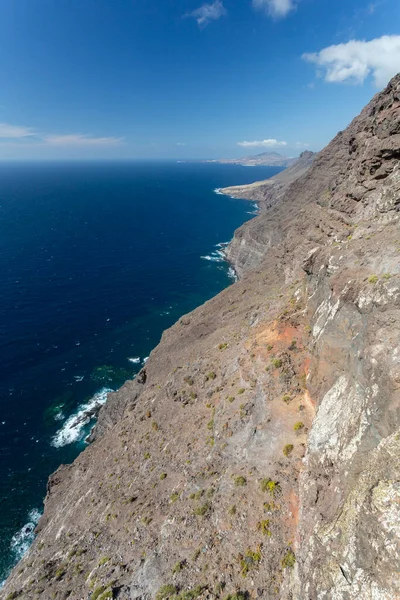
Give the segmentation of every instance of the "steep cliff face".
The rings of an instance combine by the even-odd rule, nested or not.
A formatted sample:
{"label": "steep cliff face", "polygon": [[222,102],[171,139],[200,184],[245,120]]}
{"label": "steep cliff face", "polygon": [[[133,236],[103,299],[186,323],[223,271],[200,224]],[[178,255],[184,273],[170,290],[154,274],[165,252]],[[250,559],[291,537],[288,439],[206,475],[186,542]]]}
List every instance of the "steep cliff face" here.
{"label": "steep cliff face", "polygon": [[35,543],[8,580],[2,598],[127,598],[156,599],[256,598],[294,600],[392,600],[400,597],[398,562],[400,547],[400,227],[400,79],[398,75],[330,145],[317,156],[309,170],[290,185],[278,203],[244,226],[251,261],[240,260],[241,280],[167,330],[139,377],[111,396],[101,413],[91,446],[71,465],[62,467],[50,478],[45,507]]}

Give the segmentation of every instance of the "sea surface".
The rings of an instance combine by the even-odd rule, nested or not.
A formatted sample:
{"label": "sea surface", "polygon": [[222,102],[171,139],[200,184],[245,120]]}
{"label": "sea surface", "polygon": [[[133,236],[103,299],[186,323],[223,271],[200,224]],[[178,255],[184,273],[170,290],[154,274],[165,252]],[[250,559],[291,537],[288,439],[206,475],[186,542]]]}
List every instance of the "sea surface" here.
{"label": "sea surface", "polygon": [[119,163],[2,163],[0,170],[0,583],[34,538],[34,528],[40,516],[48,476],[62,463],[70,463],[85,446],[85,438],[95,421],[77,422],[85,410],[103,403],[109,390],[115,390],[140,370],[149,354],[159,341],[162,332],[179,318],[232,283],[232,272],[221,256],[219,244],[229,241],[235,229],[252,216],[254,204],[216,194],[214,188],[247,183],[272,176],[282,169],[203,163],[149,162]]}

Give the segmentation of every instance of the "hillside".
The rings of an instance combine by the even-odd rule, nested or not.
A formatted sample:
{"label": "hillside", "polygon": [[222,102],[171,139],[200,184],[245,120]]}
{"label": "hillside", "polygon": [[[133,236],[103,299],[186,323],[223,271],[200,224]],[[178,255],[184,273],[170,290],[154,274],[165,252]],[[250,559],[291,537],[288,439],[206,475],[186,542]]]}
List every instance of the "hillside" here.
{"label": "hillside", "polygon": [[317,155],[310,151],[305,151],[287,168],[269,179],[255,182],[251,184],[239,186],[233,186],[219,189],[220,192],[232,197],[251,200],[259,203],[262,210],[269,208],[280,200],[289,186],[291,184],[308,170]]}
{"label": "hillside", "polygon": [[137,378],[112,395],[101,412],[91,445],[70,465],[61,467],[49,480],[44,513],[32,548],[11,574],[1,598],[90,599],[176,599],[391,600],[400,597],[398,562],[400,546],[400,229],[400,74],[313,161],[307,171],[293,182],[275,204],[238,230],[227,253],[240,275],[239,281],[168,329]]}
{"label": "hillside", "polygon": [[242,157],[235,159],[215,159],[204,161],[206,162],[210,162],[228,164],[237,164],[245,166],[266,166],[287,167],[293,164],[297,159],[283,156],[276,152],[266,152],[255,155]]}

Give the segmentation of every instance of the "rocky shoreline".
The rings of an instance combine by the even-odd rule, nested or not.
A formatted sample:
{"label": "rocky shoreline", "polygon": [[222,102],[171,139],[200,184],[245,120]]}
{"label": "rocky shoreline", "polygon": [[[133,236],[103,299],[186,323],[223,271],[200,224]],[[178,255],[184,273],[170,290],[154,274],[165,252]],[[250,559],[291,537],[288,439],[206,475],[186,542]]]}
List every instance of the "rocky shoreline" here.
{"label": "rocky shoreline", "polygon": [[135,380],[128,382],[101,408],[90,446],[70,465],[60,467],[49,480],[44,512],[34,544],[7,581],[1,598],[182,600],[200,599],[365,600],[391,600],[400,596],[398,561],[400,546],[400,351],[400,264],[399,260],[400,156],[400,79],[398,75],[311,163],[306,170],[282,189],[282,179],[275,186],[276,197],[264,186],[261,214],[238,229],[226,253],[241,279],[165,331],[160,342]]}

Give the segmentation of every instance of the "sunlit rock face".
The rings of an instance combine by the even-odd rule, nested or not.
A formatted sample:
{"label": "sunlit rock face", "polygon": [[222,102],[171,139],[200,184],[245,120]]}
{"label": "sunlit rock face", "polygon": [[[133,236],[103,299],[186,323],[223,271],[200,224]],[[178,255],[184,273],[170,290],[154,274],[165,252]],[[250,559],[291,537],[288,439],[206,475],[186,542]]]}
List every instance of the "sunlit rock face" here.
{"label": "sunlit rock face", "polygon": [[251,598],[294,600],[393,600],[400,597],[399,560],[400,546],[400,231],[399,227],[400,83],[399,75],[312,162],[280,195],[237,232],[228,254],[241,279],[167,330],[138,377],[115,393],[101,409],[91,444],[72,465],[61,467],[49,480],[44,514],[39,523],[36,540],[1,591],[5,598],[67,598],[170,599]]}

